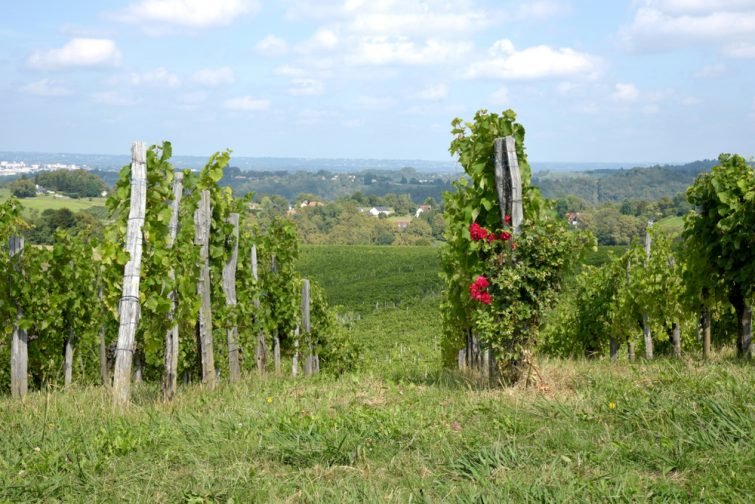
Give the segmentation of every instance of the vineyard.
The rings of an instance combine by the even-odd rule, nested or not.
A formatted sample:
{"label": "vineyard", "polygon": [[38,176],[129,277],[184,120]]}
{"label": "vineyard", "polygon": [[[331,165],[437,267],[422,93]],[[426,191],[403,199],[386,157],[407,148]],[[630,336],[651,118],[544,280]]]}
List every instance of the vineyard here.
{"label": "vineyard", "polygon": [[100,383],[113,389],[113,403],[121,408],[129,402],[131,381],[161,381],[164,400],[175,397],[178,382],[198,381],[211,390],[220,378],[238,382],[242,372],[273,373],[316,374],[321,365],[349,366],[330,350],[342,336],[317,284],[299,277],[294,269],[299,247],[292,224],[279,218],[262,230],[244,199],[233,199],[229,189],[217,186],[230,157],[228,153],[214,154],[200,174],[175,172],[170,164],[171,147],[168,143],[145,150],[143,144],[136,143],[132,165],[124,167],[108,202],[111,218],[103,241],[59,232],[52,247],[24,247],[25,224],[20,203],[12,197],[1,206],[2,235],[9,246],[0,256],[3,273],[2,316],[8,338],[3,340],[0,388],[21,399],[28,391],[63,385]]}
{"label": "vineyard", "polygon": [[214,153],[201,173],[174,171],[170,143],[149,147],[134,143],[132,164],[124,167],[107,203],[110,216],[103,238],[58,232],[51,246],[25,246],[28,227],[20,202],[12,197],[0,206],[1,270],[0,315],[5,330],[0,350],[0,436],[0,502],[69,500],[182,502],[544,501],[645,500],[736,502],[755,492],[749,469],[755,456],[751,311],[755,273],[755,171],[741,156],[721,154],[719,165],[697,179],[686,194],[694,209],[680,225],[648,225],[644,243],[598,250],[593,236],[555,218],[551,205],[531,184],[522,128],[512,110],[500,115],[479,111],[473,122],[454,121],[451,150],[468,173],[445,198],[446,241],[441,247],[299,246],[294,223],[282,218],[262,221],[249,201],[218,185],[231,153]]}

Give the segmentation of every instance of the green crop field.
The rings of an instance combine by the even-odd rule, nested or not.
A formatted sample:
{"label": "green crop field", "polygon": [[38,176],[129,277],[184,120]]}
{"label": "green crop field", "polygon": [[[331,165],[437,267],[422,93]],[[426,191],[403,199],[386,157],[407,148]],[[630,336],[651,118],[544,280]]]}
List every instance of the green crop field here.
{"label": "green crop field", "polygon": [[[74,212],[96,206],[105,206],[106,198],[82,198],[78,199],[70,198],[57,198],[50,195],[45,195],[28,198],[24,198],[19,200],[25,209],[31,209],[41,211],[48,209],[58,210],[62,208],[67,208]],[[0,189],[0,203],[5,201],[10,197],[10,193],[8,189]]]}
{"label": "green crop field", "polygon": [[113,413],[106,390],[79,387],[30,393],[23,403],[2,397],[0,405],[0,503],[8,502],[419,502],[748,502],[755,491],[751,470],[755,456],[755,375],[752,364],[736,361],[725,353],[705,364],[695,359],[628,362],[538,359],[544,384],[536,388],[486,389],[470,377],[441,368],[437,249],[388,247],[304,247],[299,267],[326,288],[329,299],[345,307],[351,334],[363,349],[359,370],[337,378],[326,374],[311,379],[249,376],[234,386],[223,383],[213,392],[196,385],[182,386],[173,404],[160,403],[158,384],[135,384],[134,405],[124,414]]}
{"label": "green crop field", "polygon": [[341,246],[313,245],[302,247],[298,267],[302,275],[310,277],[323,287],[329,302],[334,305],[340,305],[350,310],[367,311],[376,307],[412,302],[429,295],[438,294],[441,284],[439,276],[439,249],[432,247]]}
{"label": "green crop field", "polygon": [[657,221],[654,225],[660,229],[668,233],[678,233],[682,231],[684,226],[684,217],[680,216],[670,216]]}

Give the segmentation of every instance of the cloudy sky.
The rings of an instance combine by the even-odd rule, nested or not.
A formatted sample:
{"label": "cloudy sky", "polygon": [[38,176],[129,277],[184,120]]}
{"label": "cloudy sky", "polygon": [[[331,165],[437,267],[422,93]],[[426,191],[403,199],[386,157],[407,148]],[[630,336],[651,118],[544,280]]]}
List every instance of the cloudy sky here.
{"label": "cloudy sky", "polygon": [[0,150],[127,154],[131,140],[173,141],[175,154],[203,155],[228,147],[243,156],[388,158],[448,160],[449,124],[454,117],[471,118],[480,107],[496,111],[513,108],[528,131],[527,148],[533,161],[675,162],[714,157],[723,151],[755,155],[755,0],[535,0],[529,1],[475,0],[122,0],[78,1],[37,0],[4,3],[0,23]]}

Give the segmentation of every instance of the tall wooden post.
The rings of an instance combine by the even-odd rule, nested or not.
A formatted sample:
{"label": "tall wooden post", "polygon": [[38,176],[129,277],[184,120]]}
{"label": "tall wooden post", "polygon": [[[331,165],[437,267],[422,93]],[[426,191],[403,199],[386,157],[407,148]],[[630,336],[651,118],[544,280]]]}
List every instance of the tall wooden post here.
{"label": "tall wooden post", "polygon": [[[653,359],[653,343],[649,320],[647,313],[643,313],[642,317],[645,354],[646,359],[651,360]],[[646,229],[645,242],[645,263],[646,269],[649,264],[651,252],[651,245],[652,239],[650,230],[653,224],[653,220],[650,220]]]}
{"label": "tall wooden post", "polygon": [[74,336],[74,328],[69,320],[69,328],[68,335],[65,342],[64,357],[64,383],[65,387],[69,387],[72,383],[73,354],[74,354],[73,342]]}
{"label": "tall wooden post", "polygon": [[[513,136],[502,137],[494,140],[494,157],[496,188],[499,199],[499,207],[502,225],[506,225],[506,217],[509,216],[513,237],[519,235],[523,218],[522,180],[516,152],[516,142]],[[500,383],[498,357],[491,348],[489,354],[488,374],[490,383],[495,384]],[[524,361],[523,357],[517,360]]]}
{"label": "tall wooden post", "polygon": [[[10,357],[11,375],[11,393],[14,398],[22,398],[27,394],[28,388],[28,336],[26,330],[20,327],[18,322],[23,316],[23,310],[19,305],[17,308],[16,322],[13,328],[11,338],[11,353]],[[15,267],[18,271],[22,271],[21,266],[21,262],[24,245],[24,238],[21,236],[13,236],[9,238],[9,256],[16,261]]]}
{"label": "tall wooden post", "polygon": [[211,220],[210,193],[203,189],[194,217],[195,225],[195,245],[199,246],[200,252],[200,273],[198,281],[198,292],[200,300],[200,305],[198,327],[198,335],[202,372],[202,382],[210,388],[214,388],[216,379],[213,348],[211,298],[210,272],[209,261],[209,239]]}
{"label": "tall wooden post", "polygon": [[[103,386],[108,387],[110,386],[110,371],[107,356],[107,350],[105,330],[105,326],[104,322],[101,322],[98,335],[99,347],[99,364],[101,380]],[[102,307],[103,288],[101,278],[99,279],[98,294],[98,301]],[[100,310],[100,315],[103,316],[103,311],[102,308]]]}
{"label": "tall wooden post", "polygon": [[[233,235],[234,237],[234,243],[232,253],[223,270],[223,288],[228,306],[236,306],[237,302],[236,289],[235,285],[238,256],[239,220],[239,213],[231,213],[228,220],[234,227]],[[231,383],[237,382],[240,378],[240,361],[239,352],[238,329],[235,323],[233,326],[226,329],[227,337],[229,364],[229,379]]]}
{"label": "tall wooden post", "polygon": [[294,331],[294,343],[293,341],[294,348],[294,353],[292,359],[292,376],[294,377],[298,376],[299,372],[299,362],[300,358],[299,347],[299,342],[300,330],[298,325]]}
{"label": "tall wooden post", "polygon": [[125,267],[124,272],[122,295],[119,306],[119,329],[115,357],[115,364],[113,386],[113,406],[118,407],[125,407],[128,402],[130,394],[131,371],[135,348],[135,339],[140,313],[139,295],[142,251],[142,232],[146,209],[146,149],[143,142],[135,142],[132,146],[131,181],[130,205],[126,236],[126,250],[129,254],[130,258]]}
{"label": "tall wooden post", "polygon": [[[258,333],[256,349],[255,350],[255,356],[258,373],[261,375],[265,372],[267,365],[267,349],[264,329],[260,329]],[[252,271],[255,282],[258,282],[258,261],[256,245],[253,245],[251,252],[251,261]],[[259,313],[260,305],[260,301],[257,297],[254,302],[256,312]]]}
{"label": "tall wooden post", "polygon": [[[175,314],[177,307],[177,294],[175,288],[170,294],[171,305],[169,316],[172,326],[166,331],[165,342],[164,370],[163,374],[162,393],[164,401],[171,401],[175,396],[177,388],[177,373],[179,350],[179,331],[178,324],[175,320]],[[171,249],[174,247],[178,229],[178,222],[180,205],[183,193],[183,172],[175,172],[173,182],[173,198],[171,202],[171,217],[169,223],[169,234],[167,248]],[[169,272],[169,278],[175,282],[175,271],[172,267]]]}
{"label": "tall wooden post", "polygon": [[305,339],[308,343],[307,355],[305,360],[304,369],[305,376],[311,376],[314,372],[314,357],[313,344],[311,340],[310,302],[310,281],[307,279],[303,279],[302,284],[302,302],[301,306],[303,331],[305,336]]}
{"label": "tall wooden post", "polygon": [[702,309],[701,319],[703,338],[703,358],[706,360],[710,359],[711,351],[711,315],[710,308],[705,305]]}

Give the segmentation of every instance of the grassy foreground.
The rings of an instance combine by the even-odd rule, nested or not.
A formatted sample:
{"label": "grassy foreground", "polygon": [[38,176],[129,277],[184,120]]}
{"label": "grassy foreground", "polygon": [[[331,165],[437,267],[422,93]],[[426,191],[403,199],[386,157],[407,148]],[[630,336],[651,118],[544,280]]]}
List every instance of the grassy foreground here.
{"label": "grassy foreground", "polygon": [[290,379],[248,379],[237,386],[222,386],[213,393],[194,386],[181,390],[181,399],[171,406],[158,403],[154,387],[137,388],[134,406],[122,417],[111,412],[107,395],[97,388],[32,394],[23,405],[3,398],[0,403],[0,501],[201,502],[362,502],[366,501],[417,502],[585,501],[746,502],[755,491],[751,475],[755,454],[752,369],[731,364],[709,365],[657,363],[618,368],[607,363],[548,361],[541,365],[547,388],[485,391],[454,375],[436,372],[420,380],[394,380],[371,373],[303,382]]}

